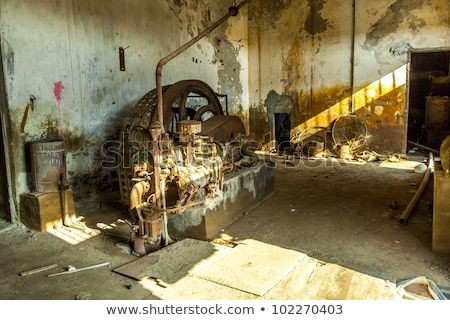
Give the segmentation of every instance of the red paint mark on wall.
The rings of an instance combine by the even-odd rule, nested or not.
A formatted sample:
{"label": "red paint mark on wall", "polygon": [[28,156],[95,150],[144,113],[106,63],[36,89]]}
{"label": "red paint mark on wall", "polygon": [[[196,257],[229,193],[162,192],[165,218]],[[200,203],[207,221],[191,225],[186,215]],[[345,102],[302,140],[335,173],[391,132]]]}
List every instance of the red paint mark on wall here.
{"label": "red paint mark on wall", "polygon": [[63,132],[63,121],[64,123],[63,114],[62,97],[63,96],[64,88],[62,81],[59,81],[54,83],[54,88],[53,92],[58,104],[58,131],[60,138],[62,138],[64,133]]}
{"label": "red paint mark on wall", "polygon": [[64,90],[64,86],[62,82],[63,81],[59,81],[54,83],[54,88],[53,92],[56,99],[59,105],[61,102],[62,98],[62,94]]}

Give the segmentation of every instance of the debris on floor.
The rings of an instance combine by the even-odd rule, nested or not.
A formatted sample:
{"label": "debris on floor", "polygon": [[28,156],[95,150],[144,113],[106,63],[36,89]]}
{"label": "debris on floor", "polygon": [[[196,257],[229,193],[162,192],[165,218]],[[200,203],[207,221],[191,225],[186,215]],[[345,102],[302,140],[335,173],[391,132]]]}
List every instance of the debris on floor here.
{"label": "debris on floor", "polygon": [[48,275],[48,277],[56,276],[61,275],[70,274],[78,272],[87,270],[101,267],[110,265],[110,263],[109,262],[105,262],[103,263],[102,263],[94,265],[81,268],[77,268],[73,266],[68,266],[65,271]]}
{"label": "debris on floor", "polygon": [[116,245],[119,249],[120,248],[125,251],[128,255],[135,256],[139,256],[132,248],[129,244],[125,243],[116,243]]}

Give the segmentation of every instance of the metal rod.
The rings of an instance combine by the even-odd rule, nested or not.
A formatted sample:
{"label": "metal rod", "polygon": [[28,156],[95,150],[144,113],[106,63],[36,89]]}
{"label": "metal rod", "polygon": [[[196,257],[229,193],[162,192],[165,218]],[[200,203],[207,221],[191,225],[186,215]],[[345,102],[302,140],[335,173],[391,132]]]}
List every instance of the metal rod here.
{"label": "metal rod", "polygon": [[58,276],[59,275],[70,274],[86,270],[107,266],[111,263],[109,262],[105,262],[99,264],[81,268],[69,267],[70,268],[66,271],[58,273],[48,275],[48,277]]}
{"label": "metal rod", "polygon": [[407,142],[412,145],[423,149],[437,154],[440,154],[440,151],[433,149],[417,143],[413,142],[409,140]]}
{"label": "metal rod", "polygon": [[355,112],[355,83],[354,85],[355,79],[355,52],[356,30],[356,0],[353,0],[352,9],[352,31],[351,52],[350,60],[351,66],[350,65],[351,71],[350,78],[351,98],[351,103],[349,112]]}
{"label": "metal rod", "polygon": [[173,241],[170,237],[168,230],[168,222],[166,208],[166,201],[165,192],[166,180],[167,176],[163,176],[160,180],[161,186],[161,194],[162,202],[161,200],[163,215],[163,234],[164,246],[168,246],[169,244],[173,243]]}
{"label": "metal rod", "polygon": [[180,206],[174,206],[166,208],[161,209],[155,208],[156,211],[170,213],[175,213],[179,212],[179,211],[203,204],[207,201],[206,200],[202,200],[194,203],[191,203]]}
{"label": "metal rod", "polygon": [[51,265],[44,266],[39,268],[37,268],[23,272],[20,273],[20,276],[26,276],[48,270],[54,268],[55,268],[59,265],[55,264],[51,264]]}

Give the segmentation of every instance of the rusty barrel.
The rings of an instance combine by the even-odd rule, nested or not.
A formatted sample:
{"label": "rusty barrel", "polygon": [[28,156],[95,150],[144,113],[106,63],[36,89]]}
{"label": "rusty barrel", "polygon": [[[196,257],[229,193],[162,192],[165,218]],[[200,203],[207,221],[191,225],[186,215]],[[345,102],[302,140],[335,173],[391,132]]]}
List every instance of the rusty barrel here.
{"label": "rusty barrel", "polygon": [[61,175],[65,173],[65,150],[64,141],[60,140],[47,140],[43,141],[30,142],[30,152],[32,176],[32,184],[33,192],[39,192],[43,193],[58,192],[61,181]]}

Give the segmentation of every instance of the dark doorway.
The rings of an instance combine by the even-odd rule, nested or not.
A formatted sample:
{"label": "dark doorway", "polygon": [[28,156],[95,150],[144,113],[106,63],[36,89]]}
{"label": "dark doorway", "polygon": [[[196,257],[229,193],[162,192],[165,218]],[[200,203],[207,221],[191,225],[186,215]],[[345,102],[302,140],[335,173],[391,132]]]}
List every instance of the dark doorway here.
{"label": "dark doorway", "polygon": [[279,154],[288,154],[292,153],[292,147],[290,141],[290,132],[291,128],[290,121],[290,117],[289,113],[275,113],[275,132],[276,148]]}
{"label": "dark doorway", "polygon": [[441,142],[446,136],[450,134],[450,75],[449,71],[450,65],[450,51],[429,51],[423,50],[421,51],[411,51],[410,56],[409,93],[408,140],[430,148],[439,149]]}

